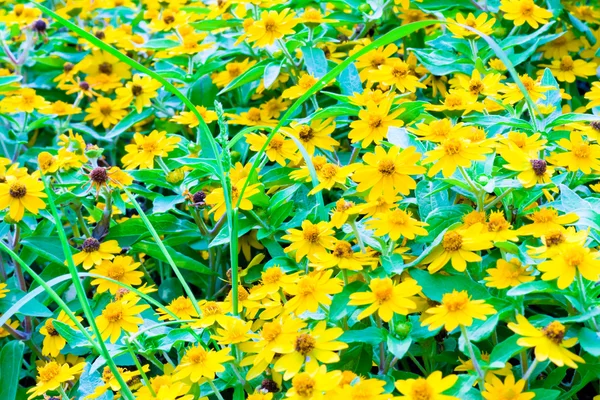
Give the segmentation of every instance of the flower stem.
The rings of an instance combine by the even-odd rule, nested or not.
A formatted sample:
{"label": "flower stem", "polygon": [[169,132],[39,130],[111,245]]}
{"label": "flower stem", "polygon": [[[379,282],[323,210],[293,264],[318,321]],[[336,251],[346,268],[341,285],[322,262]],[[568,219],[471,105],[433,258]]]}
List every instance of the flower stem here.
{"label": "flower stem", "polygon": [[130,338],[128,337],[123,340],[123,341],[126,345],[127,349],[131,356],[134,362],[144,381],[146,386],[154,397],[156,397],[156,394],[145,372],[144,371],[142,366],[133,350],[133,349],[130,342]]}
{"label": "flower stem", "polygon": [[484,386],[485,376],[474,353],[472,345],[468,337],[467,331],[465,325],[459,325],[461,332],[463,336],[471,359],[479,380],[480,382],[480,389],[483,389]]}
{"label": "flower stem", "polygon": [[533,362],[531,364],[524,375],[522,379],[526,381],[528,381],[531,375],[537,366],[538,365],[538,361],[537,358],[534,358]]}
{"label": "flower stem", "polygon": [[210,385],[216,397],[220,400],[224,400],[224,399],[220,392],[211,379],[207,379],[208,384]]}
{"label": "flower stem", "polygon": [[352,228],[354,234],[357,240],[362,253],[366,253],[366,249],[363,241],[359,231],[356,225],[356,221],[352,221],[348,223]]}
{"label": "flower stem", "polygon": [[[579,292],[580,301],[582,309],[582,312],[585,312],[588,306],[587,301],[586,291],[585,287],[581,273],[577,270],[577,280]],[[597,333],[600,331],[597,324],[594,316],[593,316],[588,320],[591,321],[591,324]]]}
{"label": "flower stem", "polygon": [[463,167],[460,166],[458,167],[463,177],[466,181],[468,185],[469,185],[477,203],[477,208],[479,211],[483,210],[483,200],[480,195],[480,191],[468,175]]}

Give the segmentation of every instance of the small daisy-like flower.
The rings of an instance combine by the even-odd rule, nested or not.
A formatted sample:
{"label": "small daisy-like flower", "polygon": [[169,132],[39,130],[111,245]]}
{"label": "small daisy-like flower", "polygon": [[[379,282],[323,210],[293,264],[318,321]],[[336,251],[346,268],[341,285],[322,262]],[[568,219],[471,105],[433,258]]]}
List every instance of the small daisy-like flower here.
{"label": "small daisy-like flower", "polygon": [[496,314],[496,310],[490,305],[486,304],[484,300],[472,300],[467,291],[455,291],[445,294],[440,305],[430,308],[424,312],[432,315],[428,315],[422,322],[422,326],[426,326],[431,331],[443,326],[449,333],[460,325],[466,327],[471,326],[474,319],[486,320],[488,315]]}

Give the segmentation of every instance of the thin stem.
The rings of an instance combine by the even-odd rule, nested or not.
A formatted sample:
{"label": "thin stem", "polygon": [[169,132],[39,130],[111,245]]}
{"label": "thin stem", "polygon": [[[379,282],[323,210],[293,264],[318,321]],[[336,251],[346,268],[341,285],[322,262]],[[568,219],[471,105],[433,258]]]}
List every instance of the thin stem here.
{"label": "thin stem", "polygon": [[509,188],[494,199],[494,200],[484,207],[485,212],[486,211],[490,209],[494,206],[515,189],[513,188]]}
{"label": "thin stem", "polygon": [[216,397],[220,400],[225,400],[215,385],[211,379],[207,379],[208,384],[210,385]]}
{"label": "thin stem", "polygon": [[480,212],[483,208],[483,203],[480,197],[480,191],[476,186],[462,166],[458,166],[459,170],[466,181],[470,187],[475,198],[477,203],[477,208]]}
{"label": "thin stem", "polygon": [[80,225],[82,230],[85,235],[86,239],[92,237],[92,235],[84,219],[81,211],[81,207],[77,207],[75,211],[79,225]]}
{"label": "thin stem", "polygon": [[485,376],[483,371],[481,368],[473,350],[472,345],[468,337],[467,331],[465,325],[460,325],[460,329],[464,338],[469,354],[476,372],[478,376],[478,379],[480,384],[480,388],[483,389],[485,380]]}
{"label": "thin stem", "polygon": [[362,253],[366,253],[366,249],[363,241],[359,231],[356,225],[356,221],[352,221],[348,223],[352,228],[354,234],[357,240]]}
{"label": "thin stem", "polygon": [[133,195],[123,186],[123,190],[133,204],[157,245],[167,260],[181,284],[185,292],[192,303],[198,315],[203,315],[194,294],[169,253],[163,243],[155,229]]}
{"label": "thin stem", "polygon": [[126,344],[127,349],[131,356],[134,362],[144,381],[146,386],[154,397],[156,397],[156,394],[148,378],[131,345],[129,337],[122,341]]}
{"label": "thin stem", "polygon": [[407,354],[423,375],[427,376],[428,374],[427,370],[423,367],[421,363],[411,354],[413,353],[407,352]]}
{"label": "thin stem", "polygon": [[[587,303],[587,299],[585,286],[583,281],[583,277],[579,271],[577,271],[577,280],[579,292],[580,301],[583,313],[587,308],[588,304]],[[596,332],[600,332],[594,316],[593,316],[588,320],[592,322],[591,323]]]}
{"label": "thin stem", "polygon": [[[62,248],[72,280],[74,286],[85,316],[95,335],[98,339],[98,343],[100,347],[100,351],[111,371],[121,387],[123,396],[127,399],[133,400],[134,396],[121,375],[102,339],[101,332],[96,324],[92,310],[90,306],[82,284],[77,274],[77,270],[74,264],[73,259],[64,228],[60,221],[54,199],[54,192],[50,189],[49,178],[44,179],[45,191],[48,197],[48,202],[55,221]],[[137,204],[134,199],[134,203]]]}
{"label": "thin stem", "polygon": [[522,379],[526,381],[528,381],[531,375],[534,371],[538,364],[538,362],[537,358],[534,358],[533,362],[531,364],[524,375]]}
{"label": "thin stem", "polygon": [[[385,369],[385,363],[386,359],[385,346],[383,341],[382,340],[379,344],[379,373],[380,375],[384,373]],[[378,328],[382,329],[382,321],[381,319],[378,315],[376,318]]]}
{"label": "thin stem", "polygon": [[232,285],[231,292],[233,312],[234,316],[238,316],[239,314],[238,301],[239,303],[238,294],[238,284],[239,280],[238,267],[238,234],[237,236],[238,228],[238,211],[235,207],[232,211],[232,220],[230,223],[231,230],[230,235],[230,253]]}

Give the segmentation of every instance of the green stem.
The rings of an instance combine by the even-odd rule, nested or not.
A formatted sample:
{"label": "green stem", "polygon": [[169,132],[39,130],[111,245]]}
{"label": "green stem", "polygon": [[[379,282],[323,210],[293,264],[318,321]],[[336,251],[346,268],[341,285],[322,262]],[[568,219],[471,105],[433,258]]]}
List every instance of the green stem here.
{"label": "green stem", "polygon": [[207,379],[208,384],[209,384],[213,391],[216,397],[220,400],[224,400],[223,396],[221,394],[211,379]]}
{"label": "green stem", "polygon": [[460,329],[465,340],[465,344],[467,348],[474,367],[477,374],[480,385],[480,389],[484,389],[485,376],[483,371],[481,368],[473,350],[473,348],[467,333],[466,327],[464,325],[460,325]]}
{"label": "green stem", "polygon": [[232,285],[231,293],[233,312],[234,316],[239,316],[239,311],[238,286],[239,282],[238,265],[238,234],[237,236],[238,228],[238,209],[234,208],[232,211],[232,219],[230,223],[231,230],[230,235],[230,253]]}
{"label": "green stem", "polygon": [[[581,273],[577,270],[577,281],[579,292],[579,296],[582,309],[582,312],[585,312],[588,306],[587,301],[586,291],[585,287]],[[588,320],[591,321],[591,324],[597,333],[600,331],[597,324],[594,316],[593,316]]]}
{"label": "green stem", "polygon": [[154,397],[156,397],[156,394],[145,372],[134,351],[129,340],[129,338],[125,338],[123,341],[125,344],[129,353],[142,377],[145,383],[145,385],[149,390]]}
{"label": "green stem", "polygon": [[537,358],[534,358],[533,362],[531,364],[524,375],[522,379],[526,381],[528,381],[531,375],[534,371],[538,364],[538,362]]}
{"label": "green stem", "polygon": [[122,188],[136,209],[142,220],[151,234],[155,242],[167,260],[173,271],[180,282],[185,292],[192,303],[198,315],[203,315],[194,294],[169,253],[163,243],[155,229],[133,195],[124,187]]}
{"label": "green stem", "polygon": [[470,187],[475,198],[477,203],[477,210],[479,211],[483,210],[483,202],[480,195],[480,191],[468,175],[464,168],[461,166],[459,166],[459,171]]}
{"label": "green stem", "polygon": [[84,219],[81,211],[81,207],[77,207],[75,211],[79,225],[80,225],[82,230],[85,235],[86,239],[91,237],[92,236],[90,231]]}
{"label": "green stem", "polygon": [[513,188],[509,188],[494,199],[494,200],[484,207],[485,212],[486,211],[490,209],[494,206],[515,189]]}
{"label": "green stem", "polygon": [[73,261],[72,255],[65,232],[54,201],[53,191],[50,189],[49,180],[46,176],[44,180],[45,191],[48,197],[48,203],[50,206],[51,212],[55,221],[62,248],[72,280],[74,286],[85,316],[94,334],[98,339],[98,343],[100,348],[100,352],[104,358],[109,368],[121,387],[123,396],[127,399],[134,399],[133,394],[120,374],[114,361],[110,355],[102,338],[101,332],[97,326],[83,286],[78,276],[76,268]]}

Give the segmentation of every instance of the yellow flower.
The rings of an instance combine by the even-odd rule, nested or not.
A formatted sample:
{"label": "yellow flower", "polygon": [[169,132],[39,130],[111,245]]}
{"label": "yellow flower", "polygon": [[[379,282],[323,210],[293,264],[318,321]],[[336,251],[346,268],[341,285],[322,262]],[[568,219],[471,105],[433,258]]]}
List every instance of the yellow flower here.
{"label": "yellow flower", "polygon": [[505,136],[499,136],[496,145],[497,151],[504,156],[504,153],[513,151],[517,149],[528,155],[531,158],[536,158],[539,152],[545,148],[544,146],[547,142],[547,140],[542,138],[540,133],[536,133],[530,136],[525,133],[516,131],[511,131]]}
{"label": "yellow flower", "polygon": [[389,278],[373,278],[369,284],[370,292],[351,293],[348,305],[370,305],[357,316],[358,320],[364,319],[377,311],[378,315],[383,321],[388,322],[391,320],[394,314],[406,315],[417,308],[417,304],[413,301],[412,297],[420,292],[421,288],[414,279],[408,279],[397,285]]}
{"label": "yellow flower", "polygon": [[[183,320],[189,320],[194,319],[199,317],[197,312],[192,302],[189,298],[183,296],[179,296],[171,301],[165,308],[177,316],[178,319]],[[173,317],[164,310],[162,308],[157,310],[160,315],[159,320],[173,320]]]}
{"label": "yellow flower", "polygon": [[550,42],[540,47],[540,51],[544,51],[544,58],[549,59],[559,59],[573,52],[579,52],[582,45],[581,40],[575,37],[575,35],[570,31],[557,31],[556,34],[562,33],[562,35]]}
{"label": "yellow flower", "polygon": [[399,380],[395,382],[395,387],[402,395],[395,399],[410,400],[459,400],[458,398],[451,396],[444,395],[443,393],[452,387],[456,382],[459,376],[455,375],[450,375],[443,377],[441,371],[435,371],[426,378]]}
{"label": "yellow flower", "polygon": [[433,142],[442,142],[451,137],[459,137],[464,127],[463,123],[453,124],[452,120],[445,118],[444,119],[434,120],[428,124],[424,123],[420,123],[414,127],[407,128],[408,131],[418,136],[421,136],[421,139]]}
{"label": "yellow flower", "polygon": [[200,302],[200,307],[202,315],[199,321],[191,324],[192,327],[197,328],[205,328],[213,325],[226,319],[226,314],[229,310],[227,303],[221,303],[213,301],[204,301],[206,300]]}
{"label": "yellow flower", "polygon": [[0,182],[0,210],[9,208],[8,216],[17,222],[21,221],[26,210],[35,215],[38,215],[40,209],[46,208],[46,203],[42,199],[48,197],[44,192],[44,185],[39,178],[40,173],[36,171],[31,175],[26,175],[18,177],[9,175],[6,176],[4,182]]}
{"label": "yellow flower", "polygon": [[125,296],[119,300],[116,300],[106,305],[101,314],[95,318],[96,323],[100,331],[103,340],[110,339],[111,343],[115,343],[121,335],[122,330],[129,332],[138,332],[139,326],[143,323],[143,319],[137,315],[149,307],[148,305],[136,305],[140,298],[132,296]]}
{"label": "yellow flower", "polygon": [[535,157],[531,157],[516,148],[511,150],[502,151],[502,157],[508,162],[502,166],[508,170],[520,172],[518,173],[517,178],[526,189],[534,186],[537,184],[548,184],[552,183],[551,178],[554,175],[555,169],[546,162],[546,160]]}
{"label": "yellow flower", "polygon": [[249,380],[254,378],[264,372],[274,359],[277,354],[288,354],[294,352],[297,334],[307,325],[301,319],[281,317],[270,322],[266,322],[263,326],[260,332],[258,341],[241,344],[240,349],[246,353],[251,354],[242,361],[240,366],[252,365],[246,377]]}
{"label": "yellow flower", "polygon": [[144,76],[137,74],[133,77],[132,81],[127,83],[124,87],[116,89],[117,98],[125,104],[129,104],[133,103],[138,113],[141,113],[144,107],[148,107],[152,104],[150,100],[158,96],[157,90],[163,86],[159,82],[154,80],[148,76]]}
{"label": "yellow flower", "polygon": [[448,93],[446,94],[442,103],[438,105],[430,104],[425,105],[426,110],[439,111],[463,111],[463,116],[473,111],[481,111],[484,109],[484,105],[478,102],[478,97],[463,89],[453,89]]}
{"label": "yellow flower", "polygon": [[339,21],[332,19],[323,18],[323,16],[320,10],[312,7],[306,7],[303,14],[300,20],[300,22],[310,26],[315,26],[320,24],[329,23],[334,23]]}
{"label": "yellow flower", "polygon": [[0,299],[6,297],[6,293],[9,293],[10,291],[11,290],[7,289],[7,284],[5,283],[0,283]]}
{"label": "yellow flower", "polygon": [[581,357],[566,349],[574,346],[578,341],[577,337],[565,339],[566,329],[564,325],[557,321],[554,321],[542,329],[534,327],[523,315],[517,315],[517,323],[509,323],[507,327],[520,336],[517,344],[524,347],[534,347],[534,351],[536,359],[541,362],[548,360],[560,367],[564,365],[573,368],[578,368],[576,362],[586,363]]}
{"label": "yellow flower", "polygon": [[450,260],[453,268],[460,272],[465,271],[468,262],[476,262],[481,261],[481,257],[473,251],[489,249],[494,246],[487,235],[481,234],[482,225],[476,224],[464,230],[458,229],[446,232],[443,237],[442,242],[432,250],[432,251],[423,261],[424,264],[430,263],[428,270],[432,274],[438,271],[446,265]]}
{"label": "yellow flower", "polygon": [[538,210],[527,216],[534,223],[520,227],[517,232],[519,236],[523,236],[532,235],[536,237],[540,237],[551,232],[563,229],[562,225],[569,224],[576,222],[579,218],[576,214],[571,213],[560,216],[558,216],[558,211],[550,207],[545,207]]}
{"label": "yellow flower", "polygon": [[[9,326],[14,329],[17,329],[19,326],[19,321],[17,320],[11,321],[10,319],[5,323]],[[11,333],[2,327],[0,327],[0,338],[3,338],[11,335]],[[1,317],[1,313],[0,315]]]}
{"label": "yellow flower", "polygon": [[229,355],[231,349],[227,347],[219,351],[209,350],[204,349],[200,344],[187,349],[179,364],[175,370],[175,380],[181,380],[187,378],[192,382],[199,382],[202,378],[215,379],[215,374],[225,371],[224,364],[234,359],[233,357]]}
{"label": "yellow flower", "polygon": [[[226,206],[224,196],[223,188],[216,188],[205,199],[206,204],[211,205],[210,213],[214,214],[214,219],[219,220],[226,212]],[[248,184],[244,192],[240,202],[239,207],[242,210],[251,210],[254,208],[250,197],[258,193],[260,184]],[[240,192],[244,186],[244,180],[240,180],[235,184],[232,178],[231,195],[231,203],[235,206],[240,199]]]}
{"label": "yellow flower", "polygon": [[[547,99],[543,93],[551,88],[547,86],[541,86],[540,80],[534,80],[526,74],[522,74],[519,78],[526,90],[528,94],[534,103],[541,99]],[[516,83],[507,83],[505,87],[499,90],[503,95],[503,104],[514,104],[524,99],[523,93]]]}
{"label": "yellow flower", "polygon": [[473,324],[473,319],[486,320],[486,315],[491,315],[496,314],[496,310],[490,305],[486,304],[484,300],[472,300],[466,290],[460,291],[454,290],[450,293],[444,294],[441,304],[435,307],[430,308],[424,312],[430,314],[422,322],[422,326],[429,325],[428,329],[432,331],[442,326],[449,332],[460,326],[469,327]]}
{"label": "yellow flower", "polygon": [[35,110],[45,108],[49,103],[41,96],[37,95],[34,89],[28,88],[23,88],[11,95],[6,97],[0,101],[0,110],[7,113],[16,113],[20,112],[31,113]]}
{"label": "yellow flower", "polygon": [[504,217],[504,213],[501,209],[500,211],[492,211],[489,216],[488,221],[484,227],[483,232],[487,238],[495,242],[512,241],[518,241],[518,237],[515,230],[511,230],[512,226]]}
{"label": "yellow flower", "polygon": [[358,120],[354,121],[350,124],[351,130],[348,136],[352,143],[360,142],[363,149],[373,143],[378,144],[386,137],[390,126],[401,126],[405,123],[397,117],[404,111],[401,108],[391,112],[392,100],[386,100],[378,104],[371,102],[367,104],[366,109],[359,111]]}
{"label": "yellow flower", "polygon": [[426,158],[423,161],[424,164],[434,163],[429,169],[428,176],[432,177],[441,171],[444,177],[448,178],[453,175],[458,167],[467,168],[471,166],[472,161],[482,161],[486,159],[485,154],[492,152],[492,149],[459,136],[455,137],[451,137],[440,143],[436,148],[425,153]]}
{"label": "yellow flower", "polygon": [[[548,67],[559,82],[566,82],[570,83],[575,82],[577,77],[584,78],[596,75],[596,70],[597,64],[593,62],[587,62],[584,60],[574,60],[568,55],[564,55],[561,60],[553,60],[551,64],[552,65],[540,64],[541,67]],[[540,74],[544,73],[540,70]]]}
{"label": "yellow flower", "polygon": [[527,22],[532,28],[537,29],[541,23],[541,25],[547,24],[549,19],[552,17],[552,13],[548,10],[536,5],[533,0],[502,0],[501,3],[500,10],[505,12],[504,19],[513,20],[515,26],[520,26]]}
{"label": "yellow flower", "polygon": [[124,186],[130,186],[133,182],[133,177],[127,173],[121,170],[119,167],[114,166],[107,170],[107,174],[109,179],[108,184],[113,187],[120,188]]}
{"label": "yellow flower", "polygon": [[125,168],[132,169],[138,168],[142,169],[153,168],[155,157],[165,157],[176,148],[181,139],[179,136],[175,136],[167,137],[167,132],[154,130],[148,135],[144,136],[139,133],[135,133],[133,139],[133,143],[125,146],[127,153],[121,160]]}
{"label": "yellow flower", "polygon": [[316,149],[328,151],[334,151],[334,148],[339,145],[339,142],[331,137],[331,134],[335,131],[336,125],[333,118],[323,120],[317,119],[311,121],[310,124],[303,124],[296,122],[292,122],[288,128],[282,128],[282,131],[287,134],[296,137],[303,145],[309,155],[314,155]]}
{"label": "yellow flower", "polygon": [[272,126],[276,125],[277,121],[272,119],[266,120],[263,119],[263,114],[259,108],[255,107],[250,107],[247,112],[242,112],[238,114],[224,114],[232,119],[228,121],[228,124],[233,124],[249,126],[254,126],[261,125]]}
{"label": "yellow flower", "polygon": [[342,280],[335,278],[331,278],[333,271],[332,269],[320,271],[314,271],[309,274],[302,277],[298,280],[296,285],[287,288],[285,291],[293,297],[284,305],[286,310],[300,316],[304,311],[316,312],[320,305],[328,306],[332,303],[331,295],[342,292]]}
{"label": "yellow flower", "polygon": [[[173,122],[193,128],[197,127],[199,125],[199,121],[195,113],[191,111],[184,111],[170,119]],[[196,109],[200,114],[205,123],[208,124],[217,120],[217,115],[215,111],[209,110],[203,106],[195,106]]]}
{"label": "yellow flower", "polygon": [[55,102],[40,108],[39,112],[43,114],[61,116],[72,115],[77,114],[81,112],[81,108],[72,105],[59,100]]}
{"label": "yellow flower", "polygon": [[[294,160],[298,158],[296,154],[297,148],[294,142],[285,138],[282,134],[276,133],[269,142],[266,148],[265,153],[270,161],[274,161],[282,166],[286,165],[287,160]],[[259,152],[268,140],[268,136],[264,134],[249,133],[244,136],[248,145],[250,146],[250,151]]]}
{"label": "yellow flower", "polygon": [[500,289],[504,289],[509,287],[513,287],[526,282],[534,281],[536,277],[532,276],[533,271],[526,266],[522,266],[521,262],[517,258],[513,258],[508,262],[503,259],[499,259],[496,264],[496,268],[490,268],[485,271],[490,275],[484,278],[487,281],[486,286]]}
{"label": "yellow flower", "polygon": [[[371,73],[376,72],[380,66],[388,65],[394,59],[392,58],[398,51],[398,47],[392,43],[383,48],[383,46],[373,50],[359,57],[355,62],[357,68],[360,72],[361,81],[364,81],[370,77]],[[354,50],[350,54],[358,50],[363,46],[356,46]]]}
{"label": "yellow flower", "polygon": [[119,100],[112,100],[109,98],[103,97],[99,97],[95,102],[91,103],[89,107],[85,110],[88,114],[84,119],[84,121],[89,121],[91,120],[94,126],[102,125],[106,129],[122,120],[128,113],[126,109],[129,104]]}
{"label": "yellow flower", "polygon": [[[120,383],[113,374],[109,367],[104,367],[101,378],[104,383],[103,385],[97,386],[95,392],[91,395],[87,396],[86,400],[89,399],[95,399],[105,394],[109,389],[116,393],[120,392],[121,388]],[[136,369],[132,370],[128,370],[125,368],[117,367],[118,372],[124,381],[129,385],[133,384],[133,380],[141,375],[140,371]],[[146,374],[149,370],[149,365],[143,365],[142,369]]]}
{"label": "yellow flower", "polygon": [[518,381],[515,381],[514,375],[510,374],[505,379],[503,383],[498,377],[493,376],[490,381],[484,384],[485,389],[482,393],[483,398],[487,400],[530,400],[536,397],[535,393],[529,392],[523,392],[525,387],[526,381],[522,379]]}
{"label": "yellow flower", "polygon": [[356,400],[388,400],[393,397],[389,394],[385,393],[385,388],[386,382],[382,380],[374,378],[370,379],[364,379],[360,378],[350,384],[345,384],[342,376],[342,380],[339,385],[342,386],[342,390],[338,392],[340,394],[335,398],[339,399]]}
{"label": "yellow flower", "polygon": [[217,341],[221,345],[228,345],[244,343],[257,336],[252,333],[252,329],[251,329],[253,321],[244,321],[235,317],[228,317],[219,322],[219,325],[223,328],[216,328],[216,334],[211,336],[211,338]]}
{"label": "yellow flower", "polygon": [[478,96],[482,95],[487,96],[496,96],[502,86],[500,82],[503,76],[499,74],[489,73],[482,77],[480,73],[477,69],[474,69],[471,76],[461,74],[457,74],[455,79],[451,80],[451,83],[456,84],[456,86],[468,92],[473,96]]}
{"label": "yellow flower", "polygon": [[273,10],[269,11],[263,11],[260,16],[260,19],[254,22],[247,30],[248,37],[247,42],[255,42],[253,47],[263,47],[274,44],[276,40],[283,38],[286,35],[294,34],[294,27],[298,24],[299,20],[295,18],[295,13],[288,8],[285,8],[279,13]]}
{"label": "yellow flower", "polygon": [[168,31],[177,28],[186,24],[189,18],[187,14],[183,11],[178,11],[170,9],[165,9],[162,13],[153,18],[149,24],[150,30],[157,32],[164,31]]}
{"label": "yellow flower", "polygon": [[107,91],[121,86],[120,79],[130,79],[131,75],[130,66],[111,54],[102,50],[94,50],[92,53],[87,55],[76,66],[77,69],[86,75],[86,82],[97,90]]}
{"label": "yellow flower", "polygon": [[229,62],[225,67],[225,71],[218,72],[211,75],[211,78],[213,82],[217,87],[222,88],[226,86],[236,78],[255,64],[256,64],[256,61],[247,58],[242,61],[238,62]]}
{"label": "yellow flower", "polygon": [[82,251],[73,255],[73,261],[76,266],[82,264],[85,269],[89,269],[95,265],[100,265],[105,260],[110,260],[114,258],[116,254],[119,254],[122,250],[119,246],[117,240],[111,240],[101,243],[95,238],[91,237],[84,241],[81,247]]}
{"label": "yellow flower", "polygon": [[312,370],[318,368],[319,362],[326,364],[333,363],[339,361],[339,355],[334,352],[349,347],[345,342],[334,341],[344,333],[343,329],[336,327],[328,329],[326,321],[321,321],[309,332],[296,334],[294,350],[280,357],[274,365],[273,369],[278,372],[284,372],[283,380],[288,380],[298,374],[303,365],[305,365],[305,370]]}
{"label": "yellow flower", "polygon": [[356,165],[352,164],[344,166],[339,166],[335,164],[327,163],[321,168],[317,174],[319,184],[312,189],[309,193],[310,196],[324,189],[331,190],[336,184],[343,185],[345,184],[347,179],[355,169]]}
{"label": "yellow flower", "polygon": [[400,209],[396,209],[377,215],[376,214],[374,219],[367,221],[366,226],[369,229],[375,230],[375,235],[378,237],[388,234],[393,241],[397,241],[401,236],[413,240],[418,235],[424,236],[428,234],[427,230],[422,227],[428,226],[428,224],[412,218],[412,213]]}
{"label": "yellow flower", "polygon": [[341,371],[335,371],[327,372],[327,368],[323,365],[296,375],[292,381],[292,386],[286,393],[286,400],[303,400],[322,399],[327,398],[327,393],[333,390],[338,384],[341,378]]}
{"label": "yellow flower", "polygon": [[[66,324],[76,330],[76,324],[61,310],[56,319],[50,318],[47,319],[40,329],[40,333],[44,336],[43,343],[42,354],[48,356],[57,357],[66,344],[66,340],[58,333],[53,324],[54,321],[59,321]],[[82,322],[82,318],[76,317],[78,321]]]}
{"label": "yellow flower", "polygon": [[398,193],[406,195],[416,188],[416,181],[408,175],[417,175],[422,174],[427,170],[423,167],[416,165],[422,154],[416,153],[414,145],[402,150],[398,147],[392,146],[387,153],[382,146],[376,146],[374,152],[368,152],[363,156],[363,160],[366,165],[358,166],[353,176],[353,180],[359,183],[357,187],[357,192],[363,192],[370,189],[369,196],[370,201],[382,196],[389,201]]}
{"label": "yellow flower", "polygon": [[37,385],[27,391],[32,394],[27,398],[30,399],[40,396],[49,391],[56,391],[63,383],[74,380],[76,375],[82,372],[85,364],[83,362],[72,367],[67,364],[60,364],[54,361],[51,361],[37,368]]}
{"label": "yellow flower", "polygon": [[[89,272],[95,274],[105,276],[125,284],[132,286],[140,285],[142,282],[141,278],[145,273],[135,270],[142,264],[134,262],[133,258],[129,256],[116,256],[113,260],[105,259],[95,266],[96,267]],[[108,290],[113,296],[122,287],[116,283],[99,278],[90,281],[92,285],[97,285],[97,292],[102,293]]]}
{"label": "yellow flower", "polygon": [[295,256],[296,262],[300,262],[306,255],[310,258],[320,253],[324,253],[326,249],[333,250],[335,243],[335,239],[333,236],[335,232],[331,227],[329,223],[322,221],[316,224],[306,220],[301,223],[302,230],[294,229],[289,229],[287,235],[282,236],[282,239],[293,243],[284,250],[287,253],[295,251]]}
{"label": "yellow flower", "polygon": [[369,79],[375,82],[380,82],[391,87],[393,85],[402,93],[407,91],[412,92],[416,92],[417,88],[427,88],[424,84],[420,82],[418,77],[412,74],[411,75],[410,66],[405,62],[397,58],[384,65],[380,66],[378,70],[373,71],[369,76]]}
{"label": "yellow flower", "polygon": [[447,18],[448,24],[446,25],[449,31],[452,32],[454,37],[459,38],[480,38],[477,34],[465,28],[455,25],[458,24],[465,25],[475,29],[489,36],[493,31],[493,26],[496,20],[495,18],[490,18],[488,21],[488,16],[486,13],[482,13],[475,17],[474,13],[469,13],[467,17],[465,18],[462,13],[457,13],[455,19]]}
{"label": "yellow flower", "polygon": [[363,269],[363,266],[372,264],[373,258],[365,253],[353,251],[352,246],[348,241],[338,240],[335,245],[331,253],[317,253],[314,258],[315,262],[314,263],[317,270],[337,267],[343,270],[359,271]]}
{"label": "yellow flower", "polygon": [[551,259],[543,262],[536,267],[543,273],[542,280],[551,280],[558,279],[557,286],[561,289],[567,288],[575,279],[577,272],[584,278],[591,281],[597,281],[600,274],[600,254],[585,247],[582,244],[577,243],[573,244],[566,244],[561,247],[557,254],[554,254]]}
{"label": "yellow flower", "polygon": [[142,386],[136,393],[136,400],[194,400],[194,395],[188,393],[191,387],[190,385],[180,381],[176,381],[171,375],[163,375],[161,376],[157,376],[150,378],[149,382],[154,393],[153,395],[148,386]]}
{"label": "yellow flower", "polygon": [[572,131],[570,135],[570,139],[562,138],[558,142],[558,144],[569,151],[561,153],[554,153],[550,156],[549,161],[560,166],[564,166],[571,172],[581,171],[585,174],[591,174],[592,170],[596,171],[600,170],[600,145],[596,144],[590,144],[588,141],[584,140],[579,132]]}
{"label": "yellow flower", "polygon": [[592,82],[591,90],[584,95],[585,99],[589,100],[590,101],[585,108],[589,109],[600,106],[600,82]]}
{"label": "yellow flower", "polygon": [[284,90],[281,97],[285,99],[295,99],[300,97],[310,90],[313,86],[317,83],[318,79],[307,73],[303,73],[299,80],[298,84]]}

